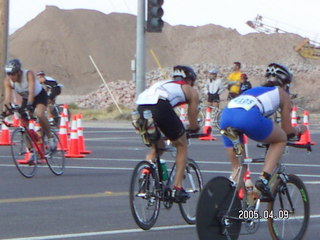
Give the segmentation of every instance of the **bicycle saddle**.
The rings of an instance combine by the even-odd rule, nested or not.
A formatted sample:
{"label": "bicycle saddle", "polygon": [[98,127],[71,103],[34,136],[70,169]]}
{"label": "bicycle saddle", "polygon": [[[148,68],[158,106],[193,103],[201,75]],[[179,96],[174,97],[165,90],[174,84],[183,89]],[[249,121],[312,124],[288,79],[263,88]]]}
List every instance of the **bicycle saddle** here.
{"label": "bicycle saddle", "polygon": [[220,133],[225,136],[231,140],[234,146],[233,145],[234,150],[237,155],[241,155],[244,150],[244,147],[241,141],[240,142],[240,138],[243,134],[242,130],[241,130],[237,128],[228,127],[225,129],[220,130]]}

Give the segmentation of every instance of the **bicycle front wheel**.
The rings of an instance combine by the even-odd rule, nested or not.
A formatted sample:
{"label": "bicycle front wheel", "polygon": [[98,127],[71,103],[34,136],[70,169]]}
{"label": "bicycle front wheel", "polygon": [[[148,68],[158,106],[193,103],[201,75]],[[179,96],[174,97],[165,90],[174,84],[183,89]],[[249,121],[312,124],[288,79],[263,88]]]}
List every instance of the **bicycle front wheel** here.
{"label": "bicycle front wheel", "polygon": [[12,134],[11,139],[12,142],[11,147],[11,152],[13,159],[14,163],[18,170],[24,177],[29,178],[33,177],[36,173],[37,167],[37,155],[34,150],[34,144],[31,139],[31,138],[27,132],[22,128],[16,128]]}
{"label": "bicycle front wheel", "polygon": [[199,197],[203,187],[203,183],[201,173],[199,168],[195,161],[191,159],[188,159],[188,161],[185,172],[182,184],[187,193],[189,194],[190,198],[184,203],[179,203],[179,205],[180,211],[185,221],[189,224],[195,224],[196,222],[196,208]]}
{"label": "bicycle front wheel", "polygon": [[310,215],[310,204],[308,194],[305,186],[301,179],[295,175],[290,174],[286,183],[285,183],[279,178],[273,187],[272,192],[275,197],[275,201],[268,203],[268,211],[270,215],[268,219],[269,230],[271,234],[273,239],[290,240],[295,240],[302,239],[307,229],[309,221]]}
{"label": "bicycle front wheel", "polygon": [[222,112],[219,108],[213,107],[212,108],[211,115],[212,123],[212,127],[214,128],[218,128],[216,129],[220,130],[220,124],[221,112]]}
{"label": "bicycle front wheel", "polygon": [[58,135],[52,130],[51,131],[54,141],[56,147],[54,148],[56,149],[50,149],[50,147],[48,144],[48,140],[46,135],[44,138],[45,153],[47,164],[52,172],[54,174],[58,176],[62,175],[64,171],[65,165],[65,155],[63,150],[59,150],[58,147],[59,145],[62,146],[59,139]]}
{"label": "bicycle front wheel", "polygon": [[[197,218],[196,225],[198,236],[200,240],[225,240],[230,239],[234,240],[238,239],[241,229],[242,222],[239,219],[239,210],[241,210],[241,202],[237,194],[235,196],[235,188],[227,178],[223,177],[215,177],[208,182],[201,193],[197,207]],[[231,210],[226,217],[226,214],[228,208],[232,203]],[[233,201],[231,200],[235,197]]]}
{"label": "bicycle front wheel", "polygon": [[129,196],[130,206],[133,217],[138,226],[144,230],[149,230],[155,223],[158,217],[160,208],[160,199],[157,190],[157,186],[159,182],[158,177],[155,170],[151,164],[146,161],[141,161],[135,168],[133,172],[130,185]]}

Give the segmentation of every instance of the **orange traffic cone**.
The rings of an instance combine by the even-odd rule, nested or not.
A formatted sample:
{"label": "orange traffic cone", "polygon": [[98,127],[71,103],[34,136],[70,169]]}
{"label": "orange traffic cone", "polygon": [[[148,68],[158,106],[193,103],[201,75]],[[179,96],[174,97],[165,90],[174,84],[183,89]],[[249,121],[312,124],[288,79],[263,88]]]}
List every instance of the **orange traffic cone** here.
{"label": "orange traffic cone", "polygon": [[70,158],[82,158],[85,156],[81,154],[80,155],[79,143],[77,131],[77,121],[76,116],[75,114],[72,118],[72,123],[71,132],[70,143],[68,151],[65,157]]}
{"label": "orange traffic cone", "polygon": [[9,128],[3,123],[2,124],[1,131],[0,146],[6,146],[11,145],[10,134]]}
{"label": "orange traffic cone", "polygon": [[58,144],[58,150],[67,151],[68,149],[68,139],[66,126],[65,119],[63,116],[63,113],[61,113],[61,117],[59,129],[59,140],[60,140]]}
{"label": "orange traffic cone", "polygon": [[13,121],[12,125],[13,127],[17,127],[20,126],[20,120],[16,113],[14,113],[13,116]]}
{"label": "orange traffic cone", "polygon": [[309,129],[309,113],[308,111],[304,111],[303,116],[303,126],[304,124],[307,128],[307,131],[301,135],[300,139],[297,143],[296,141],[295,144],[302,145],[308,144],[313,145],[317,144],[315,142],[311,142],[311,135]]}
{"label": "orange traffic cone", "polygon": [[30,129],[28,130],[35,130],[35,120],[31,119],[29,122],[28,128]]}
{"label": "orange traffic cone", "polygon": [[34,124],[34,131],[36,132],[40,131],[41,128],[40,123],[36,121]]}
{"label": "orange traffic cone", "polygon": [[205,140],[209,141],[211,140],[213,141],[217,139],[213,137],[211,133],[212,133],[211,120],[211,111],[212,109],[208,107],[206,111],[205,125],[203,129],[203,134],[207,135],[205,136],[197,138],[200,140]]}
{"label": "orange traffic cone", "polygon": [[65,104],[63,106],[63,110],[62,114],[63,112],[63,117],[65,118],[65,122],[67,133],[69,136],[70,134],[69,121],[68,110],[68,106],[69,105]]}
{"label": "orange traffic cone", "polygon": [[89,154],[93,152],[89,150],[86,150],[85,143],[84,135],[83,134],[82,119],[82,115],[81,113],[77,115],[77,132],[79,141],[79,145],[80,153],[85,154]]}
{"label": "orange traffic cone", "polygon": [[297,126],[298,125],[297,122],[297,107],[295,106],[292,107],[291,118],[291,123],[293,127]]}

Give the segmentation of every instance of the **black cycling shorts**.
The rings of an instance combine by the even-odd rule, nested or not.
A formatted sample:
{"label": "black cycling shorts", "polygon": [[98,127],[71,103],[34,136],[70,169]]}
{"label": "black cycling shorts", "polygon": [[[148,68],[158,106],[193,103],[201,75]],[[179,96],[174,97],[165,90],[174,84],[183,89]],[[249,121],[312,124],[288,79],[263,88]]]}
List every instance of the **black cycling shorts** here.
{"label": "black cycling shorts", "polygon": [[153,105],[140,105],[138,106],[138,110],[141,116],[143,116],[143,111],[147,109],[151,110],[152,114],[153,114],[153,118],[159,128],[166,137],[171,140],[174,141],[178,139],[185,133],[185,129],[183,124],[178,116],[173,109],[173,108],[169,102],[169,101],[160,99],[157,104]]}
{"label": "black cycling shorts", "polygon": [[52,87],[52,88],[49,95],[48,96],[50,100],[55,100],[56,96],[60,95],[61,91],[61,87],[59,86],[54,86],[56,87]]}
{"label": "black cycling shorts", "polygon": [[[36,96],[34,98],[33,106],[35,109],[37,105],[40,104],[44,104],[46,107],[48,103],[48,96],[45,90],[43,88],[40,93]],[[27,104],[28,99],[23,99],[21,107],[24,108]]]}
{"label": "black cycling shorts", "polygon": [[214,94],[208,93],[208,97],[207,101],[210,102],[215,102],[219,103],[220,101],[220,99],[219,94]]}

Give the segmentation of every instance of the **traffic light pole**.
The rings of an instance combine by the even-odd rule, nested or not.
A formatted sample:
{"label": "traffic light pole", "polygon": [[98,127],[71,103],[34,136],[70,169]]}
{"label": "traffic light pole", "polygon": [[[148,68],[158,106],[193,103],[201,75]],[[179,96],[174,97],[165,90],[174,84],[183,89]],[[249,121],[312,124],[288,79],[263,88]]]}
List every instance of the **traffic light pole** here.
{"label": "traffic light pole", "polygon": [[145,80],[146,58],[146,42],[145,21],[145,0],[138,0],[137,24],[136,41],[136,96],[138,96],[145,88]]}
{"label": "traffic light pole", "polygon": [[3,80],[5,76],[4,67],[5,64],[7,60],[7,55],[8,35],[8,30],[9,10],[9,0],[0,0],[0,68],[1,66],[0,73],[0,111],[2,111],[3,95],[4,95],[3,84]]}

